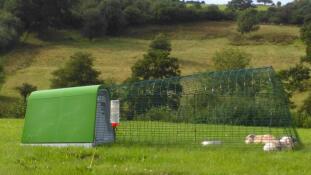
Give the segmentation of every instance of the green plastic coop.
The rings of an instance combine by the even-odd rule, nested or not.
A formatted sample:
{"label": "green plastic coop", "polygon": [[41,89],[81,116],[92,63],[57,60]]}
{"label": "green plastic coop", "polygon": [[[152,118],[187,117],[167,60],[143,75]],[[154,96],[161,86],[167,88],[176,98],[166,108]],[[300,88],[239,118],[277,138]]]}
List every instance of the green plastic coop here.
{"label": "green plastic coop", "polygon": [[97,86],[92,86],[68,88],[61,89],[37,91],[32,93],[29,98],[28,101],[22,140],[22,144],[29,145],[56,146],[80,146],[91,147],[106,143],[110,143],[114,141],[114,134],[110,122],[110,104],[109,93],[99,85]]}

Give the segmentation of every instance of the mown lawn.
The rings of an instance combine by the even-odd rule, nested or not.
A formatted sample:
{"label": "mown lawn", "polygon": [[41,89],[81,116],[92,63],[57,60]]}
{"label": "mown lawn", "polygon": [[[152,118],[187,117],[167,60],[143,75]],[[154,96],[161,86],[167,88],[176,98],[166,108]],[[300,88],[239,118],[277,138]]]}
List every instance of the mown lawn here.
{"label": "mown lawn", "polygon": [[305,148],[301,150],[292,152],[285,152],[265,153],[261,149],[247,148],[214,148],[186,146],[162,146],[115,144],[91,149],[77,148],[56,148],[24,147],[20,146],[20,140],[23,124],[23,120],[14,120],[2,119],[0,122],[0,175],[15,174],[76,174],[160,174],[200,174],[223,175],[305,175],[311,174],[311,168],[309,164],[311,161],[311,130],[303,129],[298,130],[301,137],[305,144]]}

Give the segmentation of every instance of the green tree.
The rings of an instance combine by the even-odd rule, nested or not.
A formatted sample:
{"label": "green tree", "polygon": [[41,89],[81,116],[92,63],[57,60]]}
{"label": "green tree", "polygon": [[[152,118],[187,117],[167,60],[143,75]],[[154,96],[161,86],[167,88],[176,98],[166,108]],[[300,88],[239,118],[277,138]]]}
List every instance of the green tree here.
{"label": "green tree", "polygon": [[216,53],[213,57],[214,66],[216,70],[221,70],[240,69],[247,67],[250,63],[250,55],[240,50],[236,49],[228,48],[230,49],[225,49],[219,52],[216,52]]}
{"label": "green tree", "polygon": [[309,22],[305,24],[304,25],[301,29],[301,36],[302,40],[306,43],[306,55],[303,59],[303,61],[305,61],[311,63],[311,22]]}
{"label": "green tree", "polygon": [[252,0],[233,0],[229,1],[227,6],[229,9],[236,10],[244,10],[248,8],[254,7],[253,2]]}
{"label": "green tree", "polygon": [[0,64],[0,91],[1,89],[1,88],[4,82],[5,78],[4,69],[2,64]]}
{"label": "green tree", "polygon": [[282,6],[282,2],[278,1],[277,3],[277,7],[281,7]]}
{"label": "green tree", "polygon": [[258,30],[259,28],[259,22],[257,12],[257,10],[253,9],[247,9],[239,13],[237,22],[238,28],[238,32],[240,32],[242,34],[247,33]]}
{"label": "green tree", "polygon": [[286,90],[290,93],[292,93],[298,90],[299,91],[304,91],[306,86],[307,80],[311,79],[310,78],[310,69],[302,64],[298,64],[294,67],[292,67],[287,70],[283,70],[279,72],[279,75],[282,80]]}
{"label": "green tree", "polygon": [[101,14],[106,17],[105,18],[107,22],[107,27],[106,34],[109,35],[116,35],[120,33],[126,27],[127,23],[125,15],[122,8],[122,4],[120,0],[105,0],[100,3],[99,7],[101,11]]}
{"label": "green tree", "polygon": [[20,35],[21,37],[21,32],[22,26],[20,20],[16,17],[10,13],[5,11],[0,10],[0,52],[2,51],[6,51],[16,45],[19,41]]}
{"label": "green tree", "polygon": [[32,92],[37,90],[37,87],[33,85],[27,83],[23,83],[22,85],[15,88],[21,96],[26,104],[27,98]]}
{"label": "green tree", "polygon": [[72,12],[72,7],[77,4],[80,0],[18,0],[18,6],[14,12],[23,22],[25,24],[26,30],[29,30],[41,33],[42,32],[51,27],[54,28],[58,28],[64,26],[71,25],[69,24],[72,20],[73,15]]}
{"label": "green tree", "polygon": [[306,114],[311,117],[311,94],[308,94],[310,95],[306,98],[308,99],[305,99],[303,104],[299,110],[300,113],[302,113]]}
{"label": "green tree", "polygon": [[171,47],[171,43],[170,42],[164,35],[160,34],[151,42],[150,47],[150,48],[147,54],[145,54],[143,59],[136,62],[132,68],[132,77],[135,79],[149,80],[150,79],[158,79],[170,77],[175,76],[179,76],[180,74],[179,64],[178,59],[170,56]]}
{"label": "green tree", "polygon": [[53,77],[51,80],[51,87],[54,88],[70,87],[79,86],[90,85],[99,84],[103,83],[103,81],[99,79],[100,72],[95,70],[93,67],[93,61],[94,59],[91,54],[88,53],[78,52],[73,55],[72,55],[70,59],[65,65],[65,66],[57,70],[52,73]]}
{"label": "green tree", "polygon": [[98,37],[104,35],[105,35],[107,27],[107,22],[105,17],[100,11],[97,7],[92,7],[94,8],[89,8],[84,10],[83,13],[83,20],[82,35],[90,39],[91,40],[96,37]]}

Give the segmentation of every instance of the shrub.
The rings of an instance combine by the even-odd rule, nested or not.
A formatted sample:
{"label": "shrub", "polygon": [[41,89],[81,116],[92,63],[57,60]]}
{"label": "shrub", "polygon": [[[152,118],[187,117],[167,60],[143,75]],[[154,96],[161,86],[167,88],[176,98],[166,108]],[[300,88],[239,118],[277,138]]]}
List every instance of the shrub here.
{"label": "shrub", "polygon": [[154,107],[145,113],[138,116],[137,117],[138,120],[155,121],[160,121],[175,122],[177,121],[176,118],[177,120],[176,116],[170,108],[166,107]]}
{"label": "shrub", "polygon": [[68,61],[64,67],[57,70],[52,73],[53,74],[53,78],[51,80],[51,87],[53,88],[70,87],[88,85],[92,85],[99,84],[103,83],[103,81],[99,79],[100,72],[95,70],[93,67],[93,59],[92,55],[88,53],[78,52],[73,55],[72,55],[70,60]]}
{"label": "shrub", "polygon": [[257,16],[257,12],[256,10],[251,8],[252,9],[248,9],[241,12],[240,13],[238,17],[237,23],[238,27],[238,32],[240,32],[242,34],[247,33],[258,30],[259,28],[258,23],[259,25],[259,21]]}
{"label": "shrub", "polygon": [[11,14],[7,12],[3,11],[0,10],[0,52],[2,52],[12,48],[13,47],[19,42],[19,40],[21,33],[21,24],[20,20]]}
{"label": "shrub", "polygon": [[27,98],[32,92],[37,90],[37,87],[27,83],[24,83],[20,86],[16,87],[16,89],[23,99],[26,104]]}
{"label": "shrub", "polygon": [[293,121],[296,127],[307,128],[311,128],[311,116],[307,115],[303,113],[299,113],[299,112],[297,113],[293,113]]}
{"label": "shrub", "polygon": [[103,16],[98,8],[90,8],[84,10],[83,19],[83,23],[82,32],[81,30],[82,35],[90,39],[91,40],[96,37],[99,37],[105,34],[106,33],[107,23],[105,16]]}
{"label": "shrub", "polygon": [[234,49],[230,48],[229,49],[225,49],[219,52],[216,52],[216,53],[213,57],[214,66],[216,70],[222,70],[237,69],[241,69],[247,67],[250,63],[250,55],[238,49]]}
{"label": "shrub", "polygon": [[20,100],[17,100],[19,101],[4,103],[5,102],[0,103],[0,118],[24,118],[26,110],[26,107],[24,101]]}
{"label": "shrub", "polygon": [[3,66],[0,62],[0,91],[5,79],[5,75]]}
{"label": "shrub", "polygon": [[145,54],[143,59],[138,61],[133,65],[132,70],[132,75],[133,79],[138,80],[142,80],[157,79],[170,77],[174,76],[178,76],[180,75],[179,64],[178,59],[170,56],[171,46],[170,42],[165,36],[160,34],[151,42],[150,47],[147,54]]}

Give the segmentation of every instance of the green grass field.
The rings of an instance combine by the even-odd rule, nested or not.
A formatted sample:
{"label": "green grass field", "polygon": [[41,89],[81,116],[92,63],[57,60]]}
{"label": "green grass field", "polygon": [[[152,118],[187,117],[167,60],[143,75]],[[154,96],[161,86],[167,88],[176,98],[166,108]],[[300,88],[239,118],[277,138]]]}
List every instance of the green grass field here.
{"label": "green grass field", "polygon": [[302,150],[294,151],[267,153],[263,152],[260,148],[228,148],[223,147],[219,148],[197,147],[191,145],[179,146],[170,145],[170,146],[135,145],[121,144],[108,145],[101,147],[89,149],[81,148],[60,148],[28,147],[20,146],[20,141],[23,124],[23,120],[16,120],[2,119],[0,122],[0,175],[36,174],[40,175],[45,174],[73,174],[77,175],[82,174],[103,174],[107,175],[114,174],[190,174],[233,175],[307,175],[311,174],[311,169],[308,162],[311,162],[311,130],[305,129],[299,129],[298,131],[303,141],[305,146]]}
{"label": "green grass field", "polygon": [[[304,55],[305,47],[299,39],[299,28],[295,26],[262,25],[260,30],[246,37],[250,39],[241,45],[232,45],[232,38],[237,37],[236,24],[232,22],[200,22],[180,25],[161,26],[155,25],[130,29],[120,37],[103,38],[90,41],[81,37],[77,31],[58,31],[57,35],[47,34],[53,38],[48,41],[39,39],[32,34],[25,39],[25,44],[2,57],[5,59],[5,69],[7,76],[6,83],[4,84],[0,94],[7,97],[18,97],[18,93],[13,89],[24,82],[26,82],[36,85],[40,89],[44,89],[49,88],[51,76],[51,72],[64,64],[72,54],[78,51],[83,51],[92,53],[95,58],[95,68],[102,72],[101,78],[106,79],[112,79],[120,83],[131,75],[131,67],[137,60],[142,58],[147,49],[151,39],[158,33],[162,32],[168,35],[172,41],[173,47],[172,55],[180,59],[182,75],[187,75],[198,72],[213,70],[213,64],[211,60],[215,52],[224,48],[233,47],[243,50],[252,56],[251,67],[273,66],[277,70],[284,69],[294,64],[299,62],[300,57]],[[279,38],[294,38],[288,43],[282,43]]]}

